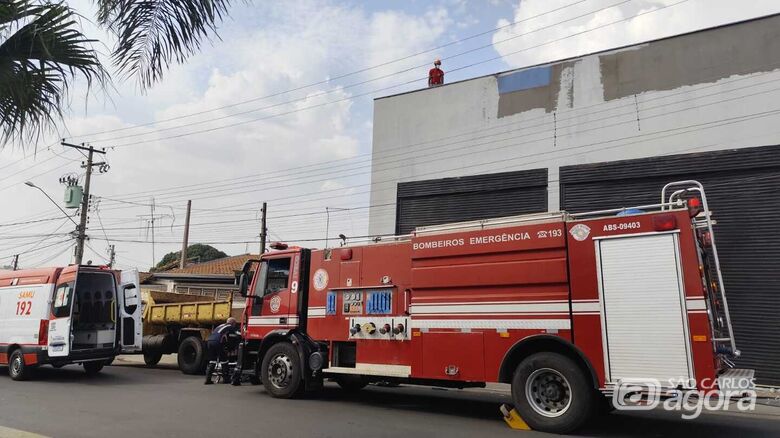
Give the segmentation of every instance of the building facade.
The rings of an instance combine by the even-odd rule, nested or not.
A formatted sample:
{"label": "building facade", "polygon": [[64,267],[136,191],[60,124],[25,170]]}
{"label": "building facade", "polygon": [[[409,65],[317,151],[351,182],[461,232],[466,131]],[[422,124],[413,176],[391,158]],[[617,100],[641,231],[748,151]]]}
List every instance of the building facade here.
{"label": "building facade", "polygon": [[563,210],[574,212],[655,203],[665,182],[696,178],[704,184],[718,224],[716,232],[737,339],[744,356],[738,365],[757,369],[760,383],[780,384],[780,277],[780,233],[774,223],[780,209],[780,87],[780,14],[537,66],[529,67],[375,100],[369,234],[410,233],[416,226],[535,212]]}

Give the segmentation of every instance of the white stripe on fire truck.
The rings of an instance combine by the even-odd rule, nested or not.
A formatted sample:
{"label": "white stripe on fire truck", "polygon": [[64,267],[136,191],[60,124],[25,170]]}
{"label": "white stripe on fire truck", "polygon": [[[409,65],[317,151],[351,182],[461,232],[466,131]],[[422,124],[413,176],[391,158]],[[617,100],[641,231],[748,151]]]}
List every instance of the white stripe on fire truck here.
{"label": "white stripe on fire truck", "polygon": [[308,312],[308,317],[313,318],[325,317],[326,313],[326,311],[325,307],[309,307]]}
{"label": "white stripe on fire truck", "polygon": [[466,304],[451,304],[447,303],[435,304],[416,304],[411,306],[410,313],[414,315],[471,314],[483,314],[487,313],[498,314],[528,314],[569,313],[569,304],[565,302],[528,303],[518,304],[485,304],[478,302]]}
{"label": "white stripe on fire truck", "polygon": [[688,311],[697,311],[706,310],[706,304],[704,298],[687,298],[686,301],[686,307]]}
{"label": "white stripe on fire truck", "polygon": [[570,329],[570,321],[567,319],[463,319],[458,320],[440,319],[421,319],[411,318],[410,323],[412,329]]}
{"label": "white stripe on fire truck", "polygon": [[[267,326],[278,325],[298,325],[298,317],[292,317],[264,316],[253,316],[249,318],[249,325]],[[281,323],[281,318],[286,318],[286,322]]]}
{"label": "white stripe on fire truck", "polygon": [[594,301],[576,301],[572,302],[572,309],[574,313],[582,313],[586,312],[591,313],[596,312],[596,313],[600,312],[600,304],[598,300]]}

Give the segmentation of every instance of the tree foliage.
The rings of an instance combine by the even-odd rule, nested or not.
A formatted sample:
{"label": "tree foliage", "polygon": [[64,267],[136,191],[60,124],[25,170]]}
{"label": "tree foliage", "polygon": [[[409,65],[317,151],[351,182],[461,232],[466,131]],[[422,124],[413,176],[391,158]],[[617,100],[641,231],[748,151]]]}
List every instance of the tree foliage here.
{"label": "tree foliage", "polygon": [[149,87],[161,79],[168,66],[175,62],[181,63],[198,50],[204,39],[216,34],[216,25],[227,12],[230,0],[98,0],[98,22],[117,34],[117,41],[113,54],[113,62],[125,76],[135,76],[142,89]]}
{"label": "tree foliage", "polygon": [[108,76],[91,44],[95,42],[79,31],[75,12],[63,3],[47,3],[35,4],[26,0],[0,0],[0,145],[12,140],[37,140],[44,130],[53,126],[56,121],[62,117],[63,107],[71,81],[77,76],[85,78],[89,87],[95,82],[104,83]]}
{"label": "tree foliage", "polygon": [[[76,78],[85,79],[89,88],[96,82],[106,86],[110,78],[92,45],[96,41],[85,36],[81,31],[78,14],[61,1],[41,0],[0,0],[0,147],[10,142],[20,140],[34,142],[45,132],[53,129],[62,118],[67,104],[68,89]],[[112,61],[122,79],[135,78],[141,90],[145,90],[162,79],[164,73],[173,63],[182,63],[199,50],[204,41],[217,34],[217,26],[226,14],[230,4],[230,0],[95,0],[97,8],[97,23],[116,35],[116,43],[112,51]]]}
{"label": "tree foliage", "polygon": [[[227,257],[227,254],[209,245],[196,243],[187,247],[187,261],[190,262],[201,263],[222,258]],[[156,270],[177,266],[181,258],[181,251],[175,251],[166,254],[155,267]]]}

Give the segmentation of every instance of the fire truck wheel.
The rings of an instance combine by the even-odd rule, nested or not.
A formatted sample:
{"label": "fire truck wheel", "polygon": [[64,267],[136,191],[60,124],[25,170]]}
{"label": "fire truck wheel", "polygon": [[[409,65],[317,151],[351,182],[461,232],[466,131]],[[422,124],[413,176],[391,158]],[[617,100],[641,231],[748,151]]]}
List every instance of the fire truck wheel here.
{"label": "fire truck wheel", "polygon": [[263,384],[267,391],[275,398],[293,398],[300,395],[304,387],[300,373],[300,360],[296,348],[291,344],[287,342],[280,342],[271,346],[264,356],[261,367],[261,376]]}
{"label": "fire truck wheel", "polygon": [[189,336],[182,341],[178,350],[177,360],[180,370],[185,374],[195,375],[202,374],[205,370],[206,361],[205,350],[203,343],[199,338],[193,336]]}
{"label": "fire truck wheel", "polygon": [[535,353],[522,361],[515,371],[512,383],[512,393],[515,406],[521,416],[533,430],[563,434],[571,432],[581,426],[591,418],[595,404],[594,391],[587,376],[574,361],[563,355],[550,352]]}
{"label": "fire truck wheel", "polygon": [[145,352],[143,355],[144,359],[144,363],[149,367],[153,367],[157,365],[160,361],[162,357],[162,352]]}
{"label": "fire truck wheel", "polygon": [[358,391],[362,389],[369,384],[368,379],[363,376],[357,375],[341,375],[335,378],[336,383],[344,390],[350,392],[354,392]]}
{"label": "fire truck wheel", "polygon": [[26,365],[24,361],[24,357],[21,349],[15,349],[11,354],[9,358],[9,364],[8,368],[10,377],[16,381],[21,381],[29,379],[30,368]]}
{"label": "fire truck wheel", "polygon": [[97,375],[101,371],[104,366],[104,362],[98,361],[92,361],[90,362],[84,362],[83,365],[85,371],[87,375],[92,376]]}

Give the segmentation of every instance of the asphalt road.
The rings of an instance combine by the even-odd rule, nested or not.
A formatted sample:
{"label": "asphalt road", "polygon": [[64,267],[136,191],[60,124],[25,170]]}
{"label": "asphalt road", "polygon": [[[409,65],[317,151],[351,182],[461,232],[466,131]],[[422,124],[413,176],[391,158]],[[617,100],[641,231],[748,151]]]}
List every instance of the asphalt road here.
{"label": "asphalt road", "polygon": [[[134,366],[114,366],[105,368],[99,376],[88,378],[78,366],[69,366],[61,369],[47,367],[39,369],[33,382],[13,382],[7,376],[5,368],[0,368],[0,436],[23,436],[10,434],[8,428],[54,437],[232,437],[236,436],[331,437],[458,437],[547,436],[541,433],[510,430],[499,417],[498,406],[508,400],[505,394],[491,391],[465,391],[406,386],[395,388],[369,387],[356,394],[347,394],[330,383],[321,395],[303,400],[278,400],[270,398],[260,386],[203,385],[200,377],[186,376],[174,369],[150,369]],[[656,437],[663,436],[778,436],[780,432],[780,408],[765,408],[758,413],[708,413],[695,420],[681,420],[678,414],[668,412],[616,413],[606,416],[580,432],[581,436],[617,437],[622,436]]]}

